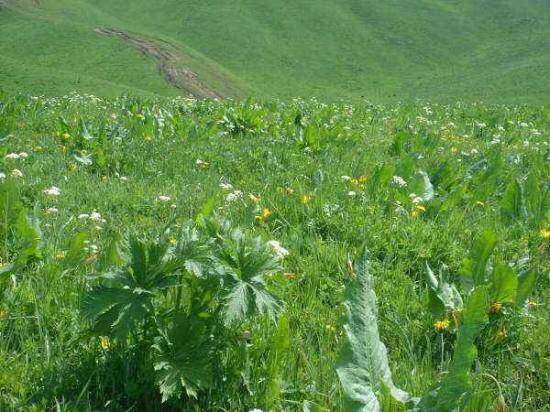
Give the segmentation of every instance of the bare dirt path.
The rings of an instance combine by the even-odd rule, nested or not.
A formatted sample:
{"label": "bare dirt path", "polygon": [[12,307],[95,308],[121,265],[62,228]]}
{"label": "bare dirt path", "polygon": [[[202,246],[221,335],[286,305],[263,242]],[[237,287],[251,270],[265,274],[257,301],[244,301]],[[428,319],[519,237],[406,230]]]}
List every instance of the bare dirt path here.
{"label": "bare dirt path", "polygon": [[143,53],[148,55],[156,61],[160,71],[163,75],[167,82],[186,93],[198,98],[222,98],[222,96],[204,84],[199,78],[197,74],[185,66],[186,55],[169,43],[158,41],[153,41],[137,35],[113,28],[97,28],[93,30],[99,34],[108,36],[117,37]]}

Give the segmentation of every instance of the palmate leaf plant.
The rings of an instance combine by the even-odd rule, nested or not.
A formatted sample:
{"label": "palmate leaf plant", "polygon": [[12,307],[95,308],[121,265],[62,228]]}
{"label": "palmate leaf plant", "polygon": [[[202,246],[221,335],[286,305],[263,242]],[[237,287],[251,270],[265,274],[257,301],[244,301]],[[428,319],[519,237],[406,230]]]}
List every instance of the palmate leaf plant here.
{"label": "palmate leaf plant", "polygon": [[123,264],[96,277],[98,282],[83,298],[82,314],[91,322],[90,333],[115,340],[122,346],[139,348],[143,371],[155,369],[156,381],[163,401],[179,398],[184,394],[188,397],[197,398],[200,392],[209,388],[218,376],[214,371],[222,365],[222,353],[231,349],[224,336],[241,323],[257,315],[267,315],[274,320],[281,307],[279,301],[266,285],[266,277],[281,269],[279,259],[266,242],[238,229],[233,229],[228,222],[201,218],[198,223],[192,221],[184,225],[175,237],[170,229],[156,238],[145,240],[130,235],[122,254]]}
{"label": "palmate leaf plant", "polygon": [[476,343],[484,329],[488,327],[490,315],[504,304],[519,306],[525,302],[535,282],[534,272],[526,270],[518,276],[512,267],[499,261],[489,264],[496,244],[496,235],[491,231],[485,231],[474,243],[469,257],[464,261],[462,275],[466,280],[462,289],[451,282],[447,267],[443,264],[437,276],[426,264],[429,292],[429,309],[439,319],[452,313],[456,330],[456,339],[449,369],[443,376],[427,393],[420,397],[414,397],[396,387],[393,382],[386,349],[380,338],[378,329],[376,297],[373,288],[373,279],[368,270],[369,263],[366,252],[355,266],[355,278],[346,288],[347,323],[344,327],[347,339],[341,351],[337,372],[346,396],[349,410],[366,411],[381,411],[379,398],[388,393],[397,401],[408,405],[412,410],[429,411],[456,411],[468,403],[472,390],[471,367],[477,355]]}

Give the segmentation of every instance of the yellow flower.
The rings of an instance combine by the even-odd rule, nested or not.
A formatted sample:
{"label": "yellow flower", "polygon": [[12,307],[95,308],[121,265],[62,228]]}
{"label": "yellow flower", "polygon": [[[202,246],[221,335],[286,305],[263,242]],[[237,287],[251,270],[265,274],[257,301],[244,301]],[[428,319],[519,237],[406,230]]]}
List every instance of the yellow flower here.
{"label": "yellow flower", "polygon": [[411,213],[411,215],[413,218],[417,218],[422,213],[426,211],[426,209],[423,205],[417,204],[414,207],[414,208]]}
{"label": "yellow flower", "polygon": [[65,257],[65,252],[63,251],[61,251],[59,252],[55,255],[55,258],[58,260],[63,260]]}
{"label": "yellow flower", "polygon": [[312,197],[308,194],[303,194],[300,199],[300,201],[302,204],[306,204],[310,202]]}
{"label": "yellow flower", "polygon": [[476,201],[475,204],[477,206],[483,207],[484,205],[484,203],[480,201]]}
{"label": "yellow flower", "polygon": [[139,113],[138,112],[135,116],[137,119],[142,120],[145,118],[143,114]]}
{"label": "yellow flower", "polygon": [[261,215],[256,216],[256,219],[260,221],[261,222],[263,222],[268,219],[271,215],[272,214],[270,210],[266,207],[262,209],[262,211]]}
{"label": "yellow flower", "polygon": [[550,239],[550,230],[544,228],[540,230],[540,236],[544,239]]}
{"label": "yellow flower", "polygon": [[362,184],[366,183],[367,179],[367,176],[362,175],[358,177],[357,180],[360,184]]}
{"label": "yellow flower", "polygon": [[495,302],[490,305],[490,307],[489,312],[493,314],[499,313],[502,309],[503,304],[499,302]]}
{"label": "yellow flower", "polygon": [[111,347],[111,343],[108,337],[100,337],[100,345],[102,349],[107,350]]}
{"label": "yellow flower", "polygon": [[258,196],[253,195],[255,194],[250,193],[248,196],[251,201],[256,204],[260,202],[261,200],[262,199]]}
{"label": "yellow flower", "polygon": [[296,275],[293,273],[291,273],[285,272],[284,275],[286,279],[290,280],[294,280],[296,279]]}
{"label": "yellow flower", "polygon": [[65,140],[71,139],[69,138],[71,137],[69,133],[66,132],[62,134],[61,137]]}
{"label": "yellow flower", "polygon": [[451,149],[451,153],[454,155],[458,154],[459,150],[457,147],[453,146]]}
{"label": "yellow flower", "polygon": [[40,146],[35,146],[34,149],[36,152],[40,152],[44,149]]}
{"label": "yellow flower", "polygon": [[71,162],[68,167],[68,169],[70,172],[74,172],[77,168],[77,165],[75,163]]}
{"label": "yellow flower", "polygon": [[8,318],[8,314],[7,310],[3,309],[0,309],[0,321],[3,321],[7,319]]}
{"label": "yellow flower", "polygon": [[442,332],[448,329],[450,325],[450,321],[447,319],[442,319],[444,320],[439,320],[434,323],[434,327],[436,330],[436,331],[441,333]]}
{"label": "yellow flower", "polygon": [[108,176],[104,175],[101,177],[101,179],[104,183],[105,182],[108,180]]}
{"label": "yellow flower", "polygon": [[150,135],[146,135],[144,138],[145,141],[147,142],[151,142],[152,140],[152,136]]}
{"label": "yellow flower", "polygon": [[169,240],[169,242],[171,245],[175,245],[177,244],[177,240],[173,237],[172,236]]}

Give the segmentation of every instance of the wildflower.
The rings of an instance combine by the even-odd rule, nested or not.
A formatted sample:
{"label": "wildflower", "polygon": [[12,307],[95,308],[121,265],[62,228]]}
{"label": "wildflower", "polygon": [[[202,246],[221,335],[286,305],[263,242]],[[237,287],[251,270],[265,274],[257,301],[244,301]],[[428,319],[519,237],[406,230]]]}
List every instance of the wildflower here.
{"label": "wildflower", "polygon": [[367,179],[367,176],[362,175],[357,178],[357,182],[360,184],[362,184],[366,183]]}
{"label": "wildflower", "polygon": [[407,185],[407,183],[402,177],[398,176],[393,176],[392,179],[391,183],[395,186],[400,187],[406,187]]}
{"label": "wildflower", "polygon": [[358,194],[354,191],[350,191],[346,194],[350,197],[354,197]]}
{"label": "wildflower", "polygon": [[460,150],[456,147],[455,146],[451,147],[451,152],[453,155],[457,155],[459,151]]}
{"label": "wildflower", "polygon": [[23,177],[23,173],[18,169],[13,169],[11,172],[11,176],[15,178],[21,178]]}
{"label": "wildflower", "polygon": [[256,219],[260,221],[261,222],[263,222],[269,218],[272,214],[270,210],[266,207],[265,206],[262,210],[262,211],[261,215],[256,216]]}
{"label": "wildflower", "polygon": [[8,159],[12,160],[16,160],[20,158],[20,155],[16,153],[10,153],[6,155],[5,158]]}
{"label": "wildflower", "polygon": [[118,179],[120,179],[120,181],[124,182],[128,181],[128,177],[124,176],[122,176]]}
{"label": "wildflower", "polygon": [[59,251],[61,252],[56,253],[55,258],[58,260],[63,260],[65,257],[65,252],[63,251]]}
{"label": "wildflower", "polygon": [[201,159],[197,159],[195,163],[198,168],[203,169],[207,169],[210,165],[210,163],[202,160]]}
{"label": "wildflower", "polygon": [[79,214],[77,218],[80,220],[86,220],[91,216],[88,214]]}
{"label": "wildflower", "polygon": [[145,135],[144,138],[145,141],[148,142],[152,142],[152,140],[153,140],[151,135]]}
{"label": "wildflower", "polygon": [[96,222],[100,222],[102,221],[102,217],[101,216],[98,212],[94,211],[90,214],[89,219]]}
{"label": "wildflower", "polygon": [[45,210],[47,211],[44,211],[48,214],[56,214],[58,213],[58,209],[54,207],[51,207]]}
{"label": "wildflower", "polygon": [[68,167],[68,170],[71,172],[73,172],[77,170],[77,166],[76,163],[72,162],[71,162]]}
{"label": "wildflower", "polygon": [[290,196],[294,195],[295,191],[291,188],[284,188],[283,191],[283,193],[289,196]]}
{"label": "wildflower", "polygon": [[8,318],[8,314],[7,310],[3,309],[0,309],[0,321],[3,321],[7,319]]}
{"label": "wildflower", "polygon": [[351,177],[346,175],[342,175],[344,176],[341,176],[341,180],[345,182],[350,181],[351,179]]}
{"label": "wildflower", "polygon": [[260,197],[255,195],[251,193],[248,196],[251,201],[256,204],[260,202],[261,200],[261,198]]}
{"label": "wildflower", "polygon": [[233,187],[230,183],[221,182],[218,186],[224,190],[230,191],[234,188]]}
{"label": "wildflower", "polygon": [[0,180],[2,180],[6,178],[6,174],[2,172],[0,172]]}
{"label": "wildflower", "polygon": [[422,198],[418,196],[414,193],[411,193],[409,196],[410,199],[413,204],[418,204],[422,202],[423,200]]}
{"label": "wildflower", "polygon": [[273,240],[271,240],[267,242],[267,244],[272,250],[275,254],[278,259],[282,259],[289,255],[289,251],[283,247],[281,245],[279,241]]}
{"label": "wildflower", "polygon": [[34,147],[34,151],[36,152],[40,152],[44,149],[40,146],[38,145]]}
{"label": "wildflower", "polygon": [[420,216],[420,214],[426,211],[426,208],[422,205],[418,204],[417,203],[411,213],[412,217],[416,218],[416,217]]}
{"label": "wildflower", "polygon": [[300,201],[302,204],[306,204],[310,202],[312,197],[308,194],[303,194],[300,199]]}
{"label": "wildflower", "polygon": [[285,272],[284,275],[285,278],[289,280],[294,280],[296,279],[296,275],[293,273],[291,273]]}
{"label": "wildflower", "polygon": [[51,187],[43,190],[43,193],[49,196],[59,196],[61,193],[60,189],[58,187],[54,186]]}
{"label": "wildflower", "polygon": [[490,313],[493,314],[499,313],[502,309],[503,304],[499,302],[495,302],[491,304],[489,310]]}
{"label": "wildflower", "polygon": [[447,319],[442,319],[444,320],[439,320],[434,323],[434,327],[436,330],[436,331],[440,333],[446,330],[450,327],[450,321]]}
{"label": "wildflower", "polygon": [[175,204],[171,204],[170,207],[171,209],[175,210],[177,207],[177,205]]}
{"label": "wildflower", "polygon": [[252,409],[248,412],[263,412],[262,409],[256,408]]}
{"label": "wildflower", "polygon": [[20,152],[19,155],[19,156],[21,159],[25,159],[28,158],[29,154],[28,156],[28,153],[24,152]]}
{"label": "wildflower", "polygon": [[163,202],[167,202],[171,200],[171,197],[164,195],[159,195],[157,198],[157,200]]}
{"label": "wildflower", "polygon": [[235,190],[227,195],[226,197],[226,201],[229,202],[233,202],[243,197],[243,192],[239,190]]}
{"label": "wildflower", "polygon": [[100,337],[100,345],[103,350],[107,350],[111,347],[111,343],[108,337]]}
{"label": "wildflower", "polygon": [[325,325],[326,330],[330,332],[334,332],[336,331],[336,327],[335,329],[334,325],[326,324],[328,325]]}
{"label": "wildflower", "polygon": [[550,230],[544,228],[540,230],[540,236],[544,239],[550,239]]}
{"label": "wildflower", "polygon": [[473,148],[474,149],[471,149],[470,153],[471,155],[475,155],[479,153],[477,149]]}
{"label": "wildflower", "polygon": [[145,118],[143,114],[139,113],[138,112],[135,116],[137,119],[142,120]]}
{"label": "wildflower", "polygon": [[482,207],[484,206],[484,202],[478,201],[476,201],[475,204],[477,206]]}

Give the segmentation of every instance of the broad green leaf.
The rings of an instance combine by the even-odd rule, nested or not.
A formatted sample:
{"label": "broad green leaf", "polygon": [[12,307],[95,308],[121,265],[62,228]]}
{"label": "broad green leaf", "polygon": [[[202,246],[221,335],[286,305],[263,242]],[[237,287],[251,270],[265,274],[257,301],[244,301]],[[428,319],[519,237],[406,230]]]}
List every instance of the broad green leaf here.
{"label": "broad green leaf", "polygon": [[282,367],[285,363],[285,354],[290,347],[290,329],[288,317],[283,314],[279,319],[277,330],[273,339],[273,345],[271,345],[267,362],[267,377],[266,402],[268,406],[268,410],[276,410],[281,396]]}
{"label": "broad green leaf", "polygon": [[342,349],[337,367],[337,372],[348,401],[350,411],[380,411],[380,405],[376,396],[387,389],[396,400],[403,402],[413,401],[409,394],[396,387],[393,382],[387,354],[387,349],[380,339],[377,320],[378,314],[376,298],[373,287],[373,280],[369,272],[368,252],[366,251],[355,267],[356,279],[347,286],[345,306],[347,311],[347,323],[344,327],[347,339]]}
{"label": "broad green leaf", "polygon": [[209,337],[211,333],[208,322],[200,318],[179,313],[176,317],[173,324],[166,329],[160,329],[160,336],[156,338],[153,347],[155,351],[154,358],[154,367],[157,377],[157,381],[163,402],[173,398],[179,398],[184,390],[188,397],[197,398],[199,391],[207,389],[211,386],[213,378],[212,351],[212,341]]}
{"label": "broad green leaf", "polygon": [[421,411],[453,411],[458,410],[463,398],[469,395],[472,388],[472,382],[470,374],[471,367],[477,354],[475,340],[488,320],[487,312],[488,300],[488,295],[485,287],[478,287],[473,291],[468,300],[463,315],[463,322],[459,330],[451,365],[448,372],[435,389],[422,398],[418,406]]}
{"label": "broad green leaf", "polygon": [[435,275],[427,262],[426,263],[426,274],[429,285],[431,289],[430,298],[430,308],[434,315],[441,315],[446,311],[452,311],[461,310],[463,305],[463,300],[458,290],[455,285],[448,282],[448,268],[444,265],[442,265],[439,272],[439,276]]}
{"label": "broad green leaf", "polygon": [[487,264],[493,252],[497,242],[496,234],[491,230],[487,230],[476,239],[471,249],[469,258],[463,263],[462,274],[471,282],[466,282],[469,290],[473,286],[477,286],[483,284],[486,279]]}
{"label": "broad green leaf", "polygon": [[419,171],[420,176],[422,177],[424,188],[423,193],[421,197],[424,202],[428,202],[434,199],[435,191],[434,193],[434,188],[427,173],[423,171]]}
{"label": "broad green leaf", "polygon": [[533,290],[536,283],[537,276],[535,270],[529,270],[519,275],[518,282],[516,300],[516,305],[521,305],[525,303],[531,294]]}
{"label": "broad green leaf", "polygon": [[71,267],[75,267],[79,265],[86,256],[86,252],[85,247],[89,237],[87,232],[79,232],[74,238],[71,243],[70,247],[64,260],[64,265]]}
{"label": "broad green leaf", "polygon": [[522,191],[521,187],[519,183],[515,178],[509,184],[503,196],[501,204],[501,213],[504,218],[511,220],[515,219],[519,219],[522,215]]}
{"label": "broad green leaf", "polygon": [[492,285],[491,298],[492,302],[505,303],[513,303],[515,302],[518,289],[518,278],[515,272],[507,265],[500,262],[495,265],[492,274]]}

